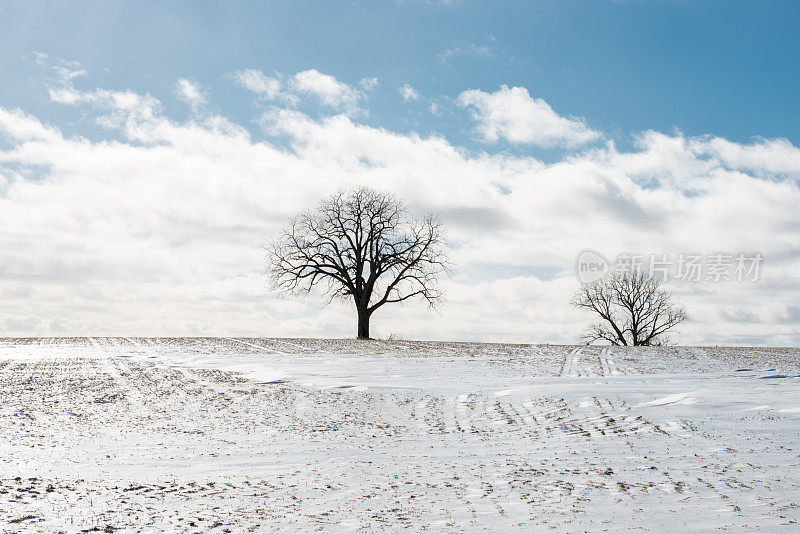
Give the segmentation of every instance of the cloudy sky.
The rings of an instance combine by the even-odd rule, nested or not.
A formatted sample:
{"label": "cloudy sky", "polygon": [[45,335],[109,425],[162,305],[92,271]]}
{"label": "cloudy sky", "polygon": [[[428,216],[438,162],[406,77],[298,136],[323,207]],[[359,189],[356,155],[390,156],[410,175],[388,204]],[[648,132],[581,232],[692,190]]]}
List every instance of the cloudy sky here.
{"label": "cloudy sky", "polygon": [[313,293],[304,299],[282,298],[268,291],[262,246],[292,216],[338,188],[361,184],[396,193],[417,213],[439,212],[446,225],[455,274],[443,283],[448,301],[436,312],[417,304],[382,309],[373,319],[373,334],[401,338],[573,343],[592,318],[567,305],[578,284],[574,265],[579,252],[590,248],[611,259],[620,254],[762,255],[758,280],[673,280],[667,283],[692,317],[674,340],[682,343],[792,345],[800,344],[800,43],[796,30],[800,9],[796,2],[743,2],[727,0],[536,1],[418,0],[251,2],[40,2],[0,1],[0,335],[216,335],[344,337],[356,334],[350,304],[327,305]]}

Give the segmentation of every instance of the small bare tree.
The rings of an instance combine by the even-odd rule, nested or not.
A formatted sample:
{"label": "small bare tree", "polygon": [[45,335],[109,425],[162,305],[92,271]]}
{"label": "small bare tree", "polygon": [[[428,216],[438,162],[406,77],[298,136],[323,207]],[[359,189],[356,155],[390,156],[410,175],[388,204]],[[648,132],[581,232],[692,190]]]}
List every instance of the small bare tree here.
{"label": "small bare tree", "polygon": [[687,319],[687,315],[683,309],[674,302],[670,293],[662,288],[660,281],[639,270],[623,270],[612,272],[591,283],[582,285],[573,297],[571,304],[575,307],[592,311],[602,319],[600,323],[591,326],[583,336],[587,344],[606,341],[613,345],[636,346],[664,345],[667,341],[666,333]]}
{"label": "small bare tree", "polygon": [[436,281],[438,276],[448,271],[442,226],[436,217],[429,215],[418,221],[409,216],[404,204],[391,195],[362,187],[356,189],[338,192],[323,200],[316,209],[302,213],[293,219],[281,236],[268,247],[268,267],[274,288],[287,293],[309,293],[314,286],[321,286],[329,301],[336,298],[353,299],[357,313],[357,336],[367,340],[370,336],[370,319],[374,312],[385,304],[402,302],[417,296],[433,307],[443,298]]}

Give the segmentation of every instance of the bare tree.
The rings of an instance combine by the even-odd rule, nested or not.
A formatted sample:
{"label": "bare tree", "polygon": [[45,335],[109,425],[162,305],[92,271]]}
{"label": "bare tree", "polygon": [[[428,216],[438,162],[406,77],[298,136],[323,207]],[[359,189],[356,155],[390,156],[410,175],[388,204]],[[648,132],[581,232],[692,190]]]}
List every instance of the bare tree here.
{"label": "bare tree", "polygon": [[660,281],[639,270],[623,270],[612,272],[593,282],[581,286],[574,296],[571,303],[575,307],[592,311],[602,319],[600,323],[591,326],[584,334],[584,338],[588,344],[595,342],[608,342],[614,345],[649,346],[666,344],[666,333],[687,319],[687,315],[683,309],[675,303],[670,293],[662,288]]}
{"label": "bare tree", "polygon": [[370,319],[374,312],[384,305],[419,297],[433,307],[443,298],[436,281],[438,276],[448,271],[442,226],[436,217],[429,215],[418,221],[410,217],[404,204],[392,195],[361,187],[356,189],[338,192],[323,200],[316,209],[302,213],[293,219],[282,235],[269,246],[268,267],[274,288],[287,293],[309,293],[314,286],[320,286],[331,301],[336,298],[353,299],[358,318],[357,337],[366,339],[370,338]]}

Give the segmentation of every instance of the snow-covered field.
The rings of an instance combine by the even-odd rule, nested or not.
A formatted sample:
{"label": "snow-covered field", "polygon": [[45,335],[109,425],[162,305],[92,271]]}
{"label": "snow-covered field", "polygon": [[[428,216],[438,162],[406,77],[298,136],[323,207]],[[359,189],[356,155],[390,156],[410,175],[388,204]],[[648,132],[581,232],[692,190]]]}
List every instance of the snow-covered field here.
{"label": "snow-covered field", "polygon": [[631,349],[586,347],[331,340],[82,338],[82,339],[0,339],[0,517],[5,531],[311,531],[397,530],[464,531],[573,531],[800,530],[800,349],[691,348]]}

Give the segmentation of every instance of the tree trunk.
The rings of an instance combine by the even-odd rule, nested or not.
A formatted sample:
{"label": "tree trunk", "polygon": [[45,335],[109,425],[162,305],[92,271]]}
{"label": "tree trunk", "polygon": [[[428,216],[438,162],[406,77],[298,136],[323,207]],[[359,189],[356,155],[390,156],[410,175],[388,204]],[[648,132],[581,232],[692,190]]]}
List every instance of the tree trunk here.
{"label": "tree trunk", "polygon": [[370,315],[367,310],[359,308],[358,311],[358,333],[357,335],[358,339],[370,339],[369,329],[369,325]]}

